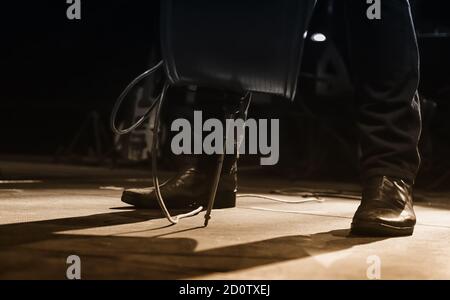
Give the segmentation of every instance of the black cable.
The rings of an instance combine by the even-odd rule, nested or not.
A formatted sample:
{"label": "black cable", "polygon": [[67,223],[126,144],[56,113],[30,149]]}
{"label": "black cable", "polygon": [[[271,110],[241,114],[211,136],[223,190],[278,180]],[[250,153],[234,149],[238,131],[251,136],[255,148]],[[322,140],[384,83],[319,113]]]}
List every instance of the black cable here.
{"label": "black cable", "polygon": [[143,79],[151,75],[159,69],[163,64],[162,60],[153,67],[143,73],[137,77],[125,88],[117,99],[114,105],[110,118],[110,125],[113,132],[118,135],[123,135],[129,133],[135,129],[143,123],[148,117],[150,113],[156,106],[156,104],[161,100],[161,95],[154,101],[138,121],[127,129],[120,129],[116,127],[116,117],[122,103],[128,94],[131,90],[133,88]]}
{"label": "black cable", "polygon": [[157,106],[153,129],[154,130],[153,134],[152,151],[152,174],[154,187],[157,200],[166,218],[173,224],[177,224],[180,219],[195,216],[203,210],[203,207],[201,206],[194,210],[190,212],[185,214],[181,214],[174,217],[171,216],[165,204],[163,197],[161,193],[159,182],[157,164],[157,157],[159,142],[159,137],[158,130],[159,132],[160,114],[161,110],[164,103],[165,97],[170,84],[167,81],[164,86],[158,101],[154,101],[160,104]]}

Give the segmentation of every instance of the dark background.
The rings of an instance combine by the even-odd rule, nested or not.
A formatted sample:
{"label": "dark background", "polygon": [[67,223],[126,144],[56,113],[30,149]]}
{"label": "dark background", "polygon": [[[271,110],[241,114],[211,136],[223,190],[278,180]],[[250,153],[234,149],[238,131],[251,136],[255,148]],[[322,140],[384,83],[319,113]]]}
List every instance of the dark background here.
{"label": "dark background", "polygon": [[[42,155],[54,156],[71,142],[89,113],[95,110],[100,117],[100,122],[107,128],[107,122],[114,100],[128,82],[149,67],[151,49],[157,45],[158,1],[108,1],[104,0],[82,1],[82,20],[67,20],[66,15],[67,3],[63,0],[41,0],[37,1],[9,1],[1,6],[2,15],[0,19],[1,45],[0,68],[1,72],[0,107],[0,155],[7,154],[30,156]],[[333,46],[343,63],[347,63],[345,40],[342,34],[342,15],[333,0],[320,0],[309,32],[322,32],[328,37],[325,43],[306,42],[299,97],[292,105],[274,97],[266,104],[257,104],[250,110],[254,117],[268,117],[267,106],[271,104],[271,112],[282,119],[282,157],[280,163],[274,171],[289,176],[311,178],[315,177],[354,178],[358,174],[357,149],[349,99],[352,87],[343,75],[331,66],[328,71],[328,81],[318,86],[317,62],[323,58],[326,47]],[[425,182],[442,178],[450,165],[450,125],[448,121],[450,114],[450,38],[449,3],[441,1],[413,1],[413,5],[419,40],[422,64],[420,93],[428,105],[424,105],[426,126],[423,141],[424,162],[420,179]],[[305,104],[314,115],[304,113]],[[250,158],[243,164],[252,165],[255,160]],[[109,139],[113,138],[108,130]]]}
{"label": "dark background", "polygon": [[97,110],[106,118],[111,109],[113,102],[128,81],[147,68],[150,47],[155,40],[153,33],[155,21],[154,16],[157,11],[157,1],[82,1],[82,20],[67,20],[66,15],[67,3],[63,0],[55,1],[45,0],[20,2],[10,1],[2,7],[1,29],[2,35],[1,74],[1,133],[0,152],[32,154],[53,154],[59,144],[63,144],[72,138],[88,111]]}

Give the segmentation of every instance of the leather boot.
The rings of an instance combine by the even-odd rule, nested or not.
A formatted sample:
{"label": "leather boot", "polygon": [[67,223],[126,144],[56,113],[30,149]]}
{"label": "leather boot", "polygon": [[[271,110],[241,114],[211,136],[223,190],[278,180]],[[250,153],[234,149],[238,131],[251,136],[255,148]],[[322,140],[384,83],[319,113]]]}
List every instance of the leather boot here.
{"label": "leather boot", "polygon": [[370,236],[397,236],[412,235],[416,221],[416,217],[413,208],[412,186],[403,180],[392,178],[385,176],[378,176],[370,179],[364,184],[363,188],[362,201],[353,218],[351,230],[354,234]]}
{"label": "leather boot", "polygon": [[[201,164],[186,167],[175,176],[161,186],[161,193],[164,198],[167,208],[172,209],[193,209],[199,206],[206,208],[210,195],[213,175],[216,166],[212,164],[205,166]],[[224,162],[223,167],[214,205],[214,208],[229,208],[236,206],[237,178],[237,156],[226,155]],[[155,192],[153,187],[148,188],[136,189],[128,189],[123,192],[122,197],[122,201],[138,208],[159,209],[159,205],[157,201]]]}
{"label": "leather boot", "polygon": [[[206,208],[211,192],[213,176],[217,167],[217,155],[200,155],[194,159],[190,159],[188,164],[181,172],[166,183],[161,188],[161,194],[166,201],[165,203],[168,209],[193,209],[199,206]],[[226,154],[224,160],[221,175],[213,208],[230,208],[236,206],[237,181],[237,164],[238,154],[230,155]],[[144,208],[155,209],[159,208],[154,189],[154,187],[140,189],[129,189],[124,191],[122,195],[122,202],[133,205],[137,208]],[[246,119],[248,108],[238,107],[239,101],[231,105],[225,105],[209,104],[209,106],[202,105],[203,110],[208,114],[207,117],[217,117],[221,115],[227,118],[239,118]],[[207,100],[215,96],[206,91],[206,95],[196,95],[200,98],[205,98]],[[235,137],[235,151],[238,143]]]}

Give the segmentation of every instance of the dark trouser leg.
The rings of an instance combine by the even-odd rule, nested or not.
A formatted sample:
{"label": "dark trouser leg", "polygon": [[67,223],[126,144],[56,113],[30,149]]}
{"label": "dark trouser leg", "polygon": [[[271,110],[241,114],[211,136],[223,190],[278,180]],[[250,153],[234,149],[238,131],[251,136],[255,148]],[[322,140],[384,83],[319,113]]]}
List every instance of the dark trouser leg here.
{"label": "dark trouser leg", "polygon": [[362,154],[361,165],[363,179],[380,175],[391,176],[413,182],[417,173],[420,162],[419,154],[417,149],[421,128],[420,105],[416,94],[419,78],[419,57],[414,27],[411,17],[409,2],[405,0],[381,0],[381,20],[369,20],[366,14],[369,4],[364,0],[345,0],[351,63],[356,91],[356,98],[359,111],[358,124],[361,136],[360,141]]}

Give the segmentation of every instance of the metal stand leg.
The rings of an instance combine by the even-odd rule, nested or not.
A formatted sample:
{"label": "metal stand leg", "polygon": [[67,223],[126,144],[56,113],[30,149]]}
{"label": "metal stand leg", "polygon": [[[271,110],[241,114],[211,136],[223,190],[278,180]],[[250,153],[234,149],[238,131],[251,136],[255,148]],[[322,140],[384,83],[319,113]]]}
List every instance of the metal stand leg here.
{"label": "metal stand leg", "polygon": [[221,155],[220,153],[217,164],[218,163],[215,174],[214,175],[214,179],[207,208],[207,211],[205,215],[205,219],[204,226],[207,227],[208,223],[211,218],[211,212],[214,205],[215,200],[217,192],[218,185],[220,180],[220,178],[222,171],[224,159],[225,155],[222,153]]}
{"label": "metal stand leg", "polygon": [[[205,216],[204,226],[207,227],[208,223],[211,218],[211,212],[213,208],[217,192],[218,185],[220,180],[220,177],[222,172],[225,155],[225,149],[227,142],[227,135],[229,131],[228,128],[224,134],[224,146],[223,153],[219,155],[217,163],[216,171],[214,175],[214,179],[209,199],[207,209]],[[251,93],[247,93],[241,100],[239,107],[239,109],[235,115],[231,114],[225,118],[232,118],[236,116],[243,119],[245,122],[252,95]],[[235,146],[236,155],[238,155],[239,148],[240,142],[243,140],[239,137],[236,137],[238,141]]]}

